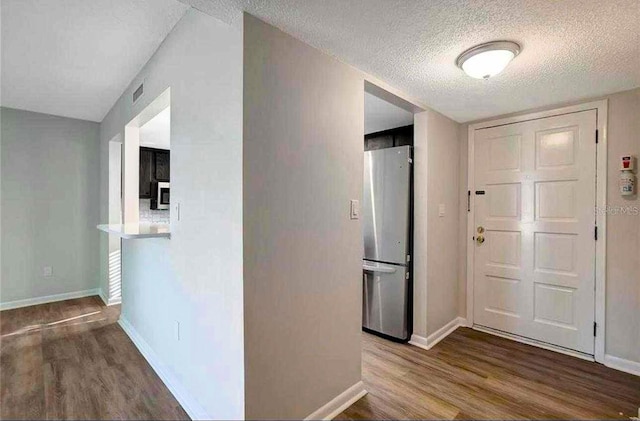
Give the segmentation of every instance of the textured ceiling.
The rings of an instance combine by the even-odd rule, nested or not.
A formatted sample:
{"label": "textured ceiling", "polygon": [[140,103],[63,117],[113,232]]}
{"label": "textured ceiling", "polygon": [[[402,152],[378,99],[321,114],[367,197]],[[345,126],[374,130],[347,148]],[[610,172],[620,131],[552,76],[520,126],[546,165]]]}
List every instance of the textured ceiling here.
{"label": "textured ceiling", "polygon": [[[180,0],[226,21],[239,20],[239,11],[244,10],[296,37],[394,86],[455,120],[461,122],[612,93],[640,86],[640,0],[628,0],[342,0]],[[469,78],[454,65],[456,57],[466,49],[480,43],[501,39],[513,40],[521,44],[524,51],[499,75],[486,81]]]}
{"label": "textured ceiling", "polygon": [[368,134],[381,131],[413,124],[413,113],[409,112],[369,93],[365,92],[364,97],[364,122],[365,134]]}
{"label": "textured ceiling", "polygon": [[3,106],[93,121],[101,121],[105,115],[189,7],[175,0],[1,0],[1,85]]}

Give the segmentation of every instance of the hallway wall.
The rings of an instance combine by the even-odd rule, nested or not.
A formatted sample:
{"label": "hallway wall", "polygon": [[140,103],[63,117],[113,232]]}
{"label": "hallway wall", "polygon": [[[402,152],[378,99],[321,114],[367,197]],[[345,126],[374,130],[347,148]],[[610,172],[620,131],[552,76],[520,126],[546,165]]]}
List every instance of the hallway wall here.
{"label": "hallway wall", "polygon": [[243,164],[245,343],[246,418],[251,419],[300,419],[308,416],[344,391],[360,382],[361,370],[362,242],[361,221],[349,219],[349,200],[361,199],[364,144],[364,80],[356,70],[330,57],[250,15],[244,15],[244,127]]}
{"label": "hallway wall", "polygon": [[[1,107],[1,193],[2,258],[0,292],[0,308],[5,308],[36,304],[40,302],[97,294],[98,282],[98,232],[95,227],[99,222],[99,124],[92,122]],[[44,267],[52,267],[52,276],[44,276]]]}

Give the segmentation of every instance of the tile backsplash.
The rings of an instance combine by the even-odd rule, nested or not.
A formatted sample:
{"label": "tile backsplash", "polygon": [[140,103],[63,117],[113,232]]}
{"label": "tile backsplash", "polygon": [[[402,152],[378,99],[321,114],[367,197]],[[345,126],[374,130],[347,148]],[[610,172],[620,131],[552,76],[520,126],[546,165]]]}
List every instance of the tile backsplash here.
{"label": "tile backsplash", "polygon": [[139,221],[142,222],[169,224],[170,222],[170,210],[152,210],[150,207],[150,199],[139,199]]}

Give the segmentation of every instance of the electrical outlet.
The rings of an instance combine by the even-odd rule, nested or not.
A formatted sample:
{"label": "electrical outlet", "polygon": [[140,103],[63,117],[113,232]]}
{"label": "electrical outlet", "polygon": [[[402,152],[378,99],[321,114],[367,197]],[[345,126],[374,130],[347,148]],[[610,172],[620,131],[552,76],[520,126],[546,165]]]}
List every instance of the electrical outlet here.
{"label": "electrical outlet", "polygon": [[50,266],[45,266],[43,269],[43,276],[46,277],[52,277],[53,275],[52,267]]}
{"label": "electrical outlet", "polygon": [[438,215],[439,217],[443,217],[445,214],[445,205],[443,204],[439,204],[438,209]]}

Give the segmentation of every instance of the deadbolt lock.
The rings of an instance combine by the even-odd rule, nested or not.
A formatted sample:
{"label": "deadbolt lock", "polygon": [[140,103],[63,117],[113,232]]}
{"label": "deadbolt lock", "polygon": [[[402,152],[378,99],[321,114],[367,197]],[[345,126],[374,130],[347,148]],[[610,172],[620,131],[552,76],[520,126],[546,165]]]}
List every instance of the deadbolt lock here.
{"label": "deadbolt lock", "polygon": [[484,243],[485,239],[483,235],[479,235],[476,237],[476,241],[479,245],[480,244]]}
{"label": "deadbolt lock", "polygon": [[485,230],[484,227],[480,226],[478,226],[477,229],[478,234],[480,234],[484,233]]}

